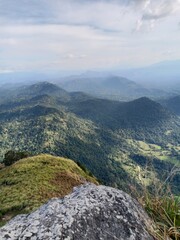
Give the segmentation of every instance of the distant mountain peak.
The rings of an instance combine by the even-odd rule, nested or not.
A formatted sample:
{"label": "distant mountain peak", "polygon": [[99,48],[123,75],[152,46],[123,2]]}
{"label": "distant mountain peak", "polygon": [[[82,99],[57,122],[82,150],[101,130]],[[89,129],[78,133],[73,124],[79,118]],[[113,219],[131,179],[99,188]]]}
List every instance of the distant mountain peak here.
{"label": "distant mountain peak", "polygon": [[36,97],[42,95],[47,95],[57,97],[63,101],[66,101],[70,99],[70,96],[68,92],[56,85],[52,83],[45,81],[43,82],[39,82],[29,86],[25,86],[20,89],[19,88],[18,96],[24,98],[31,97]]}
{"label": "distant mountain peak", "polygon": [[33,90],[33,89],[36,90],[42,90],[55,91],[62,90],[61,88],[54,84],[46,81],[42,81],[44,82],[39,82],[34,84],[28,87]]}
{"label": "distant mountain peak", "polygon": [[[168,110],[167,110],[157,102],[154,101],[146,97],[142,97],[128,103],[127,104],[129,105],[130,109],[134,109],[139,110],[138,116],[141,118],[144,114],[144,118],[145,116],[147,121],[148,119],[149,118],[154,120],[152,121],[156,120],[157,122],[161,119],[169,119],[174,116],[170,114]],[[134,112],[135,115],[138,113]]]}
{"label": "distant mountain peak", "polygon": [[80,75],[82,77],[91,77],[89,78],[93,77],[97,77],[95,78],[100,77],[101,79],[101,77],[105,78],[103,77],[109,77],[113,75],[109,72],[97,71],[91,71],[93,70],[89,71],[91,70],[85,72]]}
{"label": "distant mountain peak", "polygon": [[150,106],[154,108],[156,107],[160,109],[164,108],[157,102],[147,97],[142,97],[140,98],[139,98],[129,102],[130,103],[134,103],[138,105],[139,104],[144,104],[142,105],[147,106],[147,104],[150,108]]}
{"label": "distant mountain peak", "polygon": [[133,102],[143,102],[146,103],[144,102],[149,103],[156,103],[156,102],[147,97],[144,96],[144,97],[139,98],[132,101]]}

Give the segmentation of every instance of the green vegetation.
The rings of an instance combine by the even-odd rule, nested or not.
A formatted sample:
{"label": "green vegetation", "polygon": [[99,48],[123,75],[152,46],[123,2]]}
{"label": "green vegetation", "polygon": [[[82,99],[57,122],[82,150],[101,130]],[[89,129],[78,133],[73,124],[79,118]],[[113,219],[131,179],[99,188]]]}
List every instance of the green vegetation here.
{"label": "green vegetation", "polygon": [[179,212],[180,208],[180,200],[176,197],[173,196],[169,197],[166,196],[157,198],[157,197],[152,196],[145,199],[145,208],[151,217],[155,222],[157,227],[156,232],[156,237],[159,239],[163,240],[168,238],[176,240],[180,239],[180,216]]}
{"label": "green vegetation", "polygon": [[[5,153],[10,149],[17,151],[26,151],[34,153],[33,154],[48,153],[72,159],[86,167],[95,176],[104,184],[120,188],[129,191],[128,185],[132,184],[151,187],[154,181],[163,181],[161,176],[167,176],[170,170],[175,166],[179,166],[180,158],[180,121],[176,116],[172,115],[159,104],[146,98],[142,98],[131,102],[126,103],[93,98],[81,93],[68,93],[54,85],[46,83],[43,83],[27,87],[25,91],[21,89],[16,91],[12,97],[13,101],[5,101],[0,106],[0,159],[3,160]],[[180,194],[179,179],[180,177],[178,173],[170,179],[173,193]],[[155,166],[150,169],[145,166]]]}
{"label": "green vegetation", "polygon": [[97,183],[96,179],[90,176],[79,167],[76,163],[71,160],[44,154],[20,160],[8,167],[6,167],[0,170],[0,219],[1,224],[8,220],[13,216],[19,213],[30,212],[38,207],[47,201],[51,198],[56,197],[62,197],[66,195],[71,192],[73,187],[81,184],[87,181]]}
{"label": "green vegetation", "polygon": [[177,95],[177,96],[161,100],[162,101],[159,101],[162,105],[169,109],[176,114],[180,116],[180,95]]}
{"label": "green vegetation", "polygon": [[30,153],[26,152],[16,152],[12,150],[11,150],[9,151],[5,154],[5,156],[3,162],[5,165],[5,166],[9,166],[16,162],[17,161],[23,158],[28,158],[26,157],[30,156]]}
{"label": "green vegetation", "polygon": [[149,215],[153,220],[155,224],[154,225],[152,230],[149,226],[149,229],[152,233],[153,236],[158,240],[162,240],[166,239],[173,240],[179,240],[180,238],[180,198],[179,198],[175,196],[169,191],[170,192],[165,191],[165,192],[162,191],[163,187],[162,185],[159,185],[158,191],[153,191],[153,194],[148,191],[145,189],[143,193],[143,196],[139,196],[138,199],[139,201],[143,206]]}
{"label": "green vegetation", "polygon": [[[147,165],[146,159],[141,156],[136,156],[140,163],[141,167],[146,165],[146,174],[156,172],[155,168],[159,167],[159,175],[161,175],[160,179],[155,178],[153,182],[150,186],[148,184],[144,184],[144,188],[140,190],[134,186],[131,186],[131,193],[140,203],[154,222],[151,226],[147,226],[149,230],[156,240],[163,240],[167,239],[172,240],[180,240],[180,198],[172,193],[171,188],[171,181],[169,184],[169,179],[173,178],[177,174],[175,173],[180,173],[180,167],[174,166],[169,172],[168,170],[166,175],[161,174],[163,169],[166,165],[162,166],[155,163],[150,166]],[[178,178],[178,183],[180,180]]]}

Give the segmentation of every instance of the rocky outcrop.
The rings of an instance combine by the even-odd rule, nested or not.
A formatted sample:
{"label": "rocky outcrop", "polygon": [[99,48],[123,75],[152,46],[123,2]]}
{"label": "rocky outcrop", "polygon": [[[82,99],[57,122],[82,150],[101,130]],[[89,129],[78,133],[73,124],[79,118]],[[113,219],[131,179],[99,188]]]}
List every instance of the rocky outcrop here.
{"label": "rocky outcrop", "polygon": [[20,215],[11,220],[10,222],[0,229],[0,240],[10,240],[8,239],[17,240],[151,240],[153,239],[148,232],[146,225],[151,226],[151,221],[138,203],[127,194],[122,191],[110,187],[102,186],[97,186],[93,184],[86,184],[79,187],[76,187],[72,193],[61,199],[53,199],[51,200],[36,211],[29,215]]}

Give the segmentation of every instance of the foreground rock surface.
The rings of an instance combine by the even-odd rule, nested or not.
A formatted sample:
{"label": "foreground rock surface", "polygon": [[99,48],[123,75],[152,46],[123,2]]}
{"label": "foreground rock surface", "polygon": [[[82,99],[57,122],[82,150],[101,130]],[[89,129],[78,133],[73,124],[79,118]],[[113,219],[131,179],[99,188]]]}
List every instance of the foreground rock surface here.
{"label": "foreground rock surface", "polygon": [[36,211],[29,215],[20,215],[11,220],[10,222],[0,229],[0,240],[6,240],[8,239],[17,240],[78,240],[149,240],[153,239],[146,230],[146,224],[151,225],[151,221],[138,203],[127,194],[119,190],[110,187],[102,186],[97,186],[93,184],[86,184],[79,187],[76,187],[71,194],[62,199],[53,199],[51,200]]}

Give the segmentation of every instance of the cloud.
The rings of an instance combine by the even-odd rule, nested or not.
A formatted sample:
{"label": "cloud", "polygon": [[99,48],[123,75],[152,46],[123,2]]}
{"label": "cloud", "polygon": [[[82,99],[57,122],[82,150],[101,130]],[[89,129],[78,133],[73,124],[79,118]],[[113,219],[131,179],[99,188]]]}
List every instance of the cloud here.
{"label": "cloud", "polygon": [[164,19],[164,20],[169,17],[178,13],[180,13],[180,0],[173,0],[175,1],[169,0],[159,0],[155,1],[151,0],[144,1],[144,6],[141,10],[141,14],[140,14],[136,24],[136,31],[140,31],[145,29],[148,30],[152,30],[156,24],[159,20]]}
{"label": "cloud", "polygon": [[[0,36],[0,45],[3,50],[3,54],[1,54],[0,67],[5,65],[6,67],[10,66],[14,69],[24,69],[28,68],[35,69],[42,69],[52,67],[68,68],[68,66],[72,68],[76,67],[83,68],[88,68],[89,65],[93,67],[97,64],[98,58],[104,58],[104,63],[108,57],[109,59],[113,58],[111,52],[112,51],[114,52],[113,48],[119,48],[125,41],[118,36],[112,34],[110,35],[95,29],[84,26],[62,25],[51,25],[13,25],[1,27]],[[100,66],[103,63],[99,63]],[[108,45],[108,49],[106,49]],[[107,62],[108,65],[109,60]]]}
{"label": "cloud", "polygon": [[71,59],[80,59],[85,58],[88,56],[85,54],[81,54],[79,55],[71,53],[67,53],[64,57],[64,58]]}
{"label": "cloud", "polygon": [[120,64],[124,65],[143,64],[161,60],[163,53],[167,49],[171,49],[172,44],[173,58],[178,58],[178,51],[173,49],[179,49],[179,44],[180,38],[178,34],[177,27],[179,20],[179,6],[180,2],[176,0],[90,0],[12,0],[0,0],[0,50],[1,54],[0,63],[0,68],[25,69],[32,69],[53,67],[66,69],[71,68],[89,68],[97,66],[104,67],[112,66]]}
{"label": "cloud", "polygon": [[0,74],[12,73],[15,72],[11,69],[0,69]]}
{"label": "cloud", "polygon": [[172,14],[180,9],[180,2],[177,0],[165,0],[163,1],[157,1],[156,4],[149,4],[147,9],[146,10],[146,11],[143,15],[142,19],[145,20],[150,20],[154,19],[155,20],[159,19],[164,18]]}
{"label": "cloud", "polygon": [[25,0],[0,0],[0,24],[39,24],[47,24],[74,25],[87,26],[98,29],[100,31],[109,32],[119,32],[128,31],[132,32],[132,29],[139,31],[143,28],[151,29],[154,24],[152,20],[156,21],[159,19],[165,18],[180,10],[180,1],[178,0],[127,0],[50,0],[33,0],[29,1]]}

